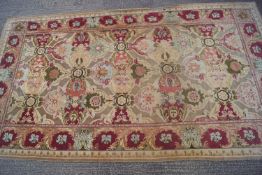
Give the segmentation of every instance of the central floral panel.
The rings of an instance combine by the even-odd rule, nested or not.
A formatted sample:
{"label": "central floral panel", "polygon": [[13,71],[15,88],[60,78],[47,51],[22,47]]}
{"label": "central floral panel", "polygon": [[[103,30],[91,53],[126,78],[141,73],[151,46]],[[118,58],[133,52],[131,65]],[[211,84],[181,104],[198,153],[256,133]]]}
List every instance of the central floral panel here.
{"label": "central floral panel", "polygon": [[[0,139],[0,154],[30,156],[40,154],[49,157],[52,152],[61,156],[73,156],[78,159],[80,155],[89,158],[144,158],[147,150],[149,158],[170,157],[191,155],[196,156],[219,156],[244,154],[244,148],[253,148],[252,153],[257,154],[255,148],[261,149],[261,107],[260,90],[262,46],[257,22],[251,14],[250,9],[209,9],[184,10],[132,11],[132,15],[127,11],[122,14],[114,13],[94,16],[90,15],[46,17],[14,21],[10,23],[0,64],[0,100],[2,128]],[[220,153],[209,149],[227,148],[228,152],[222,149]],[[193,148],[198,151],[197,155],[191,152]],[[171,151],[168,155],[165,150]]]}

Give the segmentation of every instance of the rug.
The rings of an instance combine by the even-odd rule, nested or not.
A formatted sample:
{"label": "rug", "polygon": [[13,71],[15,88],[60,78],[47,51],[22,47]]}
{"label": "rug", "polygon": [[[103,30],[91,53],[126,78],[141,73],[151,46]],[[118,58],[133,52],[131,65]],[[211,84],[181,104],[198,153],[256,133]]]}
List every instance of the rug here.
{"label": "rug", "polygon": [[109,11],[12,18],[8,20],[2,33],[1,43],[0,82],[0,113],[1,119],[0,156],[8,157],[67,160],[97,160],[108,161],[112,160],[133,161],[188,159],[261,158],[262,152],[262,104],[262,41],[261,37],[262,21],[254,3],[212,3],[210,4],[190,4],[158,9],[133,9]]}

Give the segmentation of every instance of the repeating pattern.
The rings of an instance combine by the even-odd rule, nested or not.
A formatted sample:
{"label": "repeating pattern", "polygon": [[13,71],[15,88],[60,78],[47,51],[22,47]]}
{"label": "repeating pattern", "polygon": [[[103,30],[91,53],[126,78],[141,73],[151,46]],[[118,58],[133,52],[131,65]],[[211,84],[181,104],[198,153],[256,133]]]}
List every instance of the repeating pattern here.
{"label": "repeating pattern", "polygon": [[0,137],[0,145],[2,152],[9,149],[24,150],[48,150],[53,151],[64,150],[75,151],[79,150],[94,151],[145,151],[186,149],[200,149],[225,148],[229,149],[254,148],[261,148],[261,123],[262,110],[261,106],[262,78],[262,40],[258,22],[254,18],[251,9],[235,8],[211,8],[206,9],[164,10],[136,11],[106,15],[82,16],[51,18],[42,18],[31,20],[20,20],[12,22],[3,51],[0,64],[0,102],[2,121],[2,129]]}

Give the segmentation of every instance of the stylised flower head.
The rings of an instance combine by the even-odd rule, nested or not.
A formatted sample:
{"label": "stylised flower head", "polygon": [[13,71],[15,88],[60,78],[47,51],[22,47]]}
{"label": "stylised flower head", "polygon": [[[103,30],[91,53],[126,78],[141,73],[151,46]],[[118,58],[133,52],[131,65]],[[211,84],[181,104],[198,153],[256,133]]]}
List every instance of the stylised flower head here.
{"label": "stylised flower head", "polygon": [[221,10],[212,10],[212,11],[209,15],[208,17],[214,20],[216,20],[220,19],[224,17],[223,11]]}
{"label": "stylised flower head", "polygon": [[35,147],[41,142],[42,142],[44,135],[41,131],[34,131],[29,133],[28,133],[25,138],[24,142],[24,146],[29,147]]}
{"label": "stylised flower head", "polygon": [[124,22],[127,24],[132,24],[137,22],[137,20],[134,16],[130,15],[125,15],[124,18]]}
{"label": "stylised flower head", "polygon": [[59,150],[66,150],[70,149],[73,145],[74,143],[73,136],[67,131],[62,131],[53,135],[51,143],[51,147],[56,149]]}
{"label": "stylised flower head", "polygon": [[59,21],[53,20],[55,21],[48,21],[48,25],[47,23],[49,29],[54,30],[55,30],[61,27],[61,23],[57,22]]}
{"label": "stylised flower head", "polygon": [[262,58],[262,42],[258,41],[259,42],[252,43],[250,47],[251,53],[258,57]]}
{"label": "stylised flower head", "polygon": [[19,45],[19,37],[16,35],[11,35],[13,36],[9,36],[8,43],[10,46],[15,47]]}
{"label": "stylised flower head", "polygon": [[184,10],[180,12],[179,11],[178,16],[187,21],[191,21],[194,20],[199,19],[199,11],[189,10]]}
{"label": "stylised flower head", "polygon": [[86,23],[86,19],[80,17],[78,18],[74,18],[69,20],[69,26],[72,28],[79,28],[85,25]]}
{"label": "stylised flower head", "polygon": [[3,68],[7,68],[11,66],[15,61],[15,55],[12,53],[6,52],[2,58],[1,61],[0,66],[3,66]]}
{"label": "stylised flower head", "polygon": [[147,14],[144,16],[144,18],[145,22],[152,23],[156,23],[162,20],[164,16],[162,15],[164,14],[156,12],[152,12]]}
{"label": "stylised flower head", "polygon": [[158,133],[155,137],[155,146],[160,148],[163,149],[175,149],[179,143],[180,145],[181,143],[182,142],[180,138],[176,133],[171,130],[164,130],[166,131],[162,131]]}
{"label": "stylised flower head", "polygon": [[119,108],[116,108],[114,116],[112,122],[114,124],[130,124],[131,122],[129,118],[129,115],[126,108],[125,107],[123,108],[117,107]]}
{"label": "stylised flower head", "polygon": [[135,131],[131,132],[131,133],[127,135],[127,147],[131,148],[135,148],[139,147],[144,140],[145,140],[145,134],[139,131]]}
{"label": "stylised flower head", "polygon": [[112,131],[105,131],[107,132],[102,132],[100,133],[94,138],[93,143],[94,148],[96,148],[98,150],[106,150],[110,148],[112,144],[116,142],[117,138],[117,134]]}
{"label": "stylised flower head", "polygon": [[39,29],[40,29],[40,24],[36,22],[29,21],[27,26],[27,30],[31,31],[35,31]]}
{"label": "stylised flower head", "polygon": [[238,136],[239,134],[240,138],[244,140],[247,144],[252,145],[260,144],[261,142],[260,138],[259,138],[257,130],[254,129],[249,127],[242,127],[238,132]]}
{"label": "stylised flower head", "polygon": [[218,129],[215,129],[209,128],[202,136],[201,140],[202,144],[209,148],[220,148],[228,144],[229,144],[228,139],[226,135],[226,132],[222,130]]}
{"label": "stylised flower head", "polygon": [[64,109],[65,113],[64,120],[65,118],[65,123],[69,125],[72,124],[77,125],[75,124],[80,124],[82,121],[84,117],[84,108],[80,105],[74,106],[70,105]]}
{"label": "stylised flower head", "polygon": [[2,132],[0,138],[0,147],[4,146],[8,146],[14,141],[17,139],[17,133],[13,130],[6,130]]}
{"label": "stylised flower head", "polygon": [[99,19],[100,24],[107,26],[109,26],[117,24],[117,20],[111,16],[104,16]]}
{"label": "stylised flower head", "polygon": [[248,23],[244,25],[243,29],[245,34],[248,34],[246,35],[250,36],[254,35],[257,31],[256,25],[253,23]]}

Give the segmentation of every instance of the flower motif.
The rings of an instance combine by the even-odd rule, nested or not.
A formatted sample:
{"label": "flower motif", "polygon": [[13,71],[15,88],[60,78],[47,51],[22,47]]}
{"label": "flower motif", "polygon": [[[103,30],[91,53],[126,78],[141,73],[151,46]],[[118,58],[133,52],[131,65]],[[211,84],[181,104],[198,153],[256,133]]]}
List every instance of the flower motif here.
{"label": "flower motif", "polygon": [[33,124],[35,123],[34,118],[34,108],[25,108],[23,112],[22,113],[22,114],[19,119],[18,123],[23,124]]}
{"label": "flower motif", "polygon": [[137,107],[142,111],[146,112],[150,114],[152,114],[154,108],[156,107],[157,103],[157,99],[155,91],[152,86],[147,86],[141,90],[135,97],[134,100]]}
{"label": "flower motif", "polygon": [[64,120],[65,118],[65,123],[68,125],[72,124],[76,125],[81,123],[84,118],[84,108],[79,105],[78,105],[75,107],[71,105],[70,105],[66,107],[65,107],[64,111],[65,113]]}
{"label": "flower motif", "polygon": [[93,133],[87,130],[82,130],[78,132],[76,132],[74,139],[75,143],[74,144],[74,148],[77,150],[91,150],[93,146],[92,143],[93,143],[93,139],[92,135]]}
{"label": "flower motif", "polygon": [[117,24],[117,20],[111,16],[103,16],[102,18],[101,16],[99,20],[100,24],[107,26],[109,26]]}
{"label": "flower motif", "polygon": [[242,63],[234,59],[228,59],[225,61],[225,65],[226,64],[228,68],[227,69],[228,72],[234,75],[241,73],[242,69],[243,71],[244,65]]}
{"label": "flower motif", "polygon": [[7,86],[4,82],[0,81],[0,98],[3,97],[6,92],[8,87]]}
{"label": "flower motif", "polygon": [[249,35],[247,36],[251,36],[258,31],[257,30],[257,29],[255,24],[253,23],[248,23],[244,25],[243,29],[245,34]]}
{"label": "flower motif", "polygon": [[60,71],[57,67],[53,66],[49,66],[45,71],[46,72],[45,79],[46,81],[51,82],[52,82],[58,79],[62,73]]}
{"label": "flower motif", "polygon": [[192,104],[190,105],[196,106],[200,103],[203,102],[204,96],[204,94],[199,90],[197,90],[193,88],[189,88],[187,89],[183,89],[182,95],[183,93],[185,103]]}
{"label": "flower motif", "polygon": [[100,108],[105,102],[105,98],[99,94],[97,93],[89,93],[88,95],[87,93],[86,100],[86,105],[87,107],[95,110]]}
{"label": "flower motif", "polygon": [[259,42],[252,43],[250,47],[251,53],[258,57],[262,58],[262,42],[261,41],[257,41]]}
{"label": "flower motif", "polygon": [[74,18],[69,20],[69,26],[72,28],[79,28],[85,25],[86,23],[86,19],[79,17],[81,18]]}
{"label": "flower motif", "polygon": [[207,37],[208,35],[209,37],[213,35],[213,30],[215,29],[215,25],[213,24],[203,24],[205,25],[200,25],[198,29],[199,29],[202,34],[203,35]]}
{"label": "flower motif", "polygon": [[134,79],[138,80],[143,77],[147,74],[148,70],[144,65],[136,63],[137,64],[134,64],[131,66],[132,72],[131,74]]}
{"label": "flower motif", "polygon": [[10,70],[6,69],[0,69],[0,81],[4,81],[10,78],[11,78],[12,74],[12,72]]}
{"label": "flower motif", "polygon": [[48,61],[46,57],[42,55],[39,55],[35,57],[30,61],[30,70],[35,73],[38,73],[45,69],[48,65]]}
{"label": "flower motif", "polygon": [[247,144],[252,145],[260,144],[261,142],[260,137],[259,139],[258,133],[255,129],[248,127],[242,127],[238,132],[238,136],[239,134],[240,138],[244,140]]}
{"label": "flower motif", "polygon": [[124,18],[124,22],[127,24],[132,24],[137,22],[137,20],[134,16],[130,15],[125,15]]}
{"label": "flower motif", "polygon": [[140,146],[141,144],[145,139],[145,134],[139,131],[135,131],[131,132],[128,136],[127,134],[127,147],[132,148],[136,148]]}
{"label": "flower motif", "polygon": [[191,21],[194,20],[199,19],[199,11],[189,10],[184,10],[180,12],[179,11],[178,16],[187,21]]}
{"label": "flower motif", "polygon": [[227,104],[220,103],[220,106],[218,114],[218,120],[240,120],[240,118],[234,110],[231,103],[225,103]]}
{"label": "flower motif", "polygon": [[24,146],[29,147],[35,147],[41,142],[42,142],[44,135],[41,131],[34,131],[29,133],[28,133],[25,138],[24,142]]}
{"label": "flower motif", "polygon": [[201,55],[201,59],[202,57],[204,61],[211,66],[215,66],[218,65],[223,64],[224,60],[223,56],[220,51],[213,47],[208,47],[204,49]]}
{"label": "flower motif", "polygon": [[15,47],[19,45],[19,37],[16,35],[11,35],[13,36],[9,36],[8,43],[10,46]]}
{"label": "flower motif", "polygon": [[183,130],[182,141],[182,146],[186,147],[187,148],[199,148],[201,145],[200,137],[200,133],[198,129],[193,127],[188,127]]}
{"label": "flower motif", "polygon": [[116,108],[113,119],[112,120],[112,124],[130,124],[131,122],[129,118],[129,116],[126,108],[125,107],[123,108],[117,107],[119,108]]}
{"label": "flower motif", "polygon": [[180,138],[176,133],[171,130],[164,130],[166,131],[162,131],[158,133],[155,137],[155,146],[160,148],[163,149],[175,149],[179,143],[180,145],[181,143],[182,142]]}
{"label": "flower motif", "polygon": [[93,141],[93,145],[95,149],[100,150],[108,150],[111,146],[112,144],[116,142],[117,138],[117,134],[112,131],[108,131],[106,132],[102,132],[95,137]]}
{"label": "flower motif", "polygon": [[61,27],[61,23],[57,22],[59,21],[53,20],[55,21],[48,21],[47,25],[49,29],[55,30]]}
{"label": "flower motif", "polygon": [[75,38],[74,36],[74,40],[72,44],[74,47],[77,47],[82,44],[84,47],[88,47],[90,43],[90,41],[88,33],[84,32],[79,32],[81,33],[76,33]]}
{"label": "flower motif", "polygon": [[11,66],[15,61],[15,55],[12,53],[6,52],[2,58],[0,65],[1,66],[3,66],[3,68],[7,68]]}
{"label": "flower motif", "polygon": [[40,24],[39,23],[30,21],[29,23],[28,21],[27,30],[32,31],[36,31],[36,30],[40,29]]}
{"label": "flower motif", "polygon": [[73,136],[67,131],[63,131],[59,132],[53,135],[51,143],[51,147],[56,149],[59,150],[67,150],[71,148],[74,144]]}
{"label": "flower motif", "polygon": [[100,85],[105,86],[109,84],[112,78],[113,74],[113,69],[111,63],[107,61],[103,61],[96,63],[92,68],[91,70],[93,79],[95,83]]}
{"label": "flower motif", "polygon": [[164,75],[160,77],[159,82],[159,91],[162,93],[168,94],[169,93],[177,93],[181,91],[182,90],[181,83],[178,77],[174,74],[164,74]]}
{"label": "flower motif", "polygon": [[147,14],[144,16],[144,18],[145,22],[152,23],[156,23],[162,20],[163,18],[163,14],[161,13],[156,12],[152,12]]}
{"label": "flower motif", "polygon": [[229,144],[228,139],[226,135],[226,132],[222,130],[218,129],[214,129],[210,128],[205,132],[204,132],[201,138],[201,140],[202,144],[207,146],[209,148],[220,148],[224,146]]}
{"label": "flower motif", "polygon": [[165,117],[165,119],[169,122],[181,122],[183,119],[185,115],[185,104],[178,101],[174,103],[171,103],[167,101],[165,102],[161,105],[161,106],[160,110],[163,117]]}
{"label": "flower motif", "polygon": [[8,146],[9,145],[14,141],[17,139],[17,133],[13,130],[6,130],[2,132],[0,138],[0,147],[4,146]]}
{"label": "flower motif", "polygon": [[209,15],[208,17],[214,20],[220,19],[224,17],[223,12],[222,10],[212,10],[212,11]]}
{"label": "flower motif", "polygon": [[43,99],[43,101],[42,106],[47,113],[52,115],[54,119],[62,115],[63,110],[64,112],[64,107],[66,103],[66,95],[62,89],[58,88],[54,91],[48,92],[46,96]]}
{"label": "flower motif", "polygon": [[86,82],[84,80],[80,79],[72,79],[68,82],[66,90],[66,94],[71,97],[78,97],[83,95],[84,93],[85,95],[86,89]]}
{"label": "flower motif", "polygon": [[154,39],[154,42],[160,43],[162,40],[171,41],[172,41],[172,36],[169,29],[166,27],[159,27],[155,29],[154,32],[154,37],[153,35]]}

